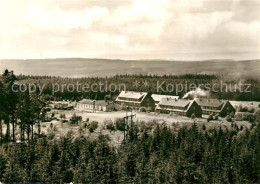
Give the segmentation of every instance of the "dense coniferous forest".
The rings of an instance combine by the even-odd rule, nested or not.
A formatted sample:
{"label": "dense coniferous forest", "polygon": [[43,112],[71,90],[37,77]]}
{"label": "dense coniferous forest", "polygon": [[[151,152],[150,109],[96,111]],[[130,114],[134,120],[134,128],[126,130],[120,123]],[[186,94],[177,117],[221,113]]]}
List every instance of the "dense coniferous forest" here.
{"label": "dense coniferous forest", "polygon": [[[199,74],[187,74],[185,75],[166,75],[162,76],[152,75],[117,75],[113,77],[99,77],[77,78],[67,78],[43,76],[23,76],[21,75],[17,77],[21,83],[30,84],[37,84],[44,87],[43,94],[47,99],[51,98],[52,99],[61,100],[65,99],[72,100],[78,100],[83,98],[87,98],[99,100],[103,100],[107,96],[113,97],[119,94],[119,88],[121,84],[121,91],[123,83],[127,91],[137,91],[150,92],[156,94],[175,95],[182,96],[190,90],[200,87],[202,89],[210,91],[210,97],[213,98],[244,101],[260,101],[260,80],[250,78],[231,80],[224,79],[220,76]],[[79,88],[80,93],[76,90],[72,92],[66,87],[53,95],[52,91],[53,89],[52,85],[55,84],[67,86],[71,84],[75,86],[74,89],[76,89],[76,82],[77,83],[82,85],[87,83],[90,87],[93,84],[102,84],[96,87],[98,90],[101,85],[101,90],[94,91],[96,90],[85,92]],[[116,84],[117,86],[116,90],[105,90],[105,86],[109,86],[111,84]],[[137,81],[139,86],[132,85]],[[149,84],[147,86],[143,85],[145,81]],[[251,92],[245,92],[249,90]],[[181,84],[183,88],[180,87]],[[167,86],[169,87],[167,91]]]}
{"label": "dense coniferous forest", "polygon": [[129,139],[122,143],[119,148],[112,147],[109,143],[109,137],[101,134],[98,138],[93,140],[89,137],[79,137],[75,139],[70,134],[57,140],[52,138],[48,135],[41,138],[34,138],[34,141],[18,144],[3,144],[0,151],[1,156],[0,161],[1,170],[0,177],[0,181],[11,182],[20,181],[62,183],[66,182],[85,183],[192,183],[259,183],[260,179],[260,124],[253,126],[249,129],[240,129],[234,124],[231,129],[207,129],[204,127],[199,127],[195,124],[190,127],[185,127],[181,128],[176,131],[174,128],[163,125],[149,123],[147,126],[133,125],[129,134]]}
{"label": "dense coniferous forest", "polygon": [[[10,89],[12,85],[22,81],[43,83],[50,85],[54,83],[72,83],[76,81],[85,82],[96,82],[102,80],[118,83],[126,82],[129,87],[136,80],[149,81],[152,85],[140,91],[155,91],[153,84],[158,80],[167,80],[171,82],[177,82],[212,83],[219,80],[217,76],[199,75],[171,76],[117,76],[109,78],[88,78],[76,79],[52,77],[41,77],[15,76],[13,72],[6,70],[1,77],[0,86],[0,145],[0,182],[39,182],[62,183],[68,182],[81,183],[201,183],[260,183],[260,112],[256,112],[250,128],[242,128],[233,123],[231,129],[225,128],[216,128],[210,129],[206,126],[198,127],[195,123],[190,127],[185,126],[181,128],[152,122],[133,124],[130,128],[128,138],[116,147],[110,143],[109,135],[100,134],[98,138],[79,136],[75,136],[70,132],[65,136],[58,139],[51,134],[41,134],[40,120],[43,115],[44,98],[69,99],[77,100],[86,97],[98,99],[104,99],[106,95],[114,95],[106,92],[96,93],[78,93],[72,94],[68,92],[58,93],[53,96],[47,88],[41,96],[37,93],[29,94],[28,91],[17,93]],[[217,97],[227,98],[231,95],[234,98],[250,100],[259,98],[259,80],[246,80],[256,87],[254,92],[244,97],[242,93],[235,94],[211,94]],[[20,133],[15,133],[15,127],[19,127]],[[4,124],[7,131],[1,130]],[[128,90],[137,90],[132,87]],[[16,84],[14,89],[19,88]]]}

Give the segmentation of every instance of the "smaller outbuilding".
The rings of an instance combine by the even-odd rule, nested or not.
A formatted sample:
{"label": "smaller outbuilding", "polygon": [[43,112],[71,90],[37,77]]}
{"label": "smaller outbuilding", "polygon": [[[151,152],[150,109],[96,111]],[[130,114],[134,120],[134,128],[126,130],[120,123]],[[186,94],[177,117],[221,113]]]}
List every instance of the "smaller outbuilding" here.
{"label": "smaller outbuilding", "polygon": [[93,112],[101,111],[108,112],[113,111],[114,107],[114,104],[111,102],[103,100],[97,100],[99,101],[87,99],[82,99],[84,100],[79,101],[76,106],[76,109],[80,111]]}

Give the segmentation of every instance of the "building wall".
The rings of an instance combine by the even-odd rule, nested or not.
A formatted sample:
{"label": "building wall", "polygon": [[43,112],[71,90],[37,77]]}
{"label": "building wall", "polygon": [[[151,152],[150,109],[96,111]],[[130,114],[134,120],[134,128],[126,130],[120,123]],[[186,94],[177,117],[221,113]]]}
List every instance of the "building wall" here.
{"label": "building wall", "polygon": [[142,108],[143,107],[148,107],[146,108],[150,107],[153,112],[155,109],[155,102],[151,96],[152,95],[148,93],[145,97],[141,103]]}
{"label": "building wall", "polygon": [[223,106],[221,113],[220,111],[220,116],[223,117],[224,117],[231,113],[231,112],[235,113],[236,110],[235,109],[230,103],[231,102],[227,102],[224,107]]}
{"label": "building wall", "polygon": [[98,111],[107,111],[107,107],[105,106],[100,106],[96,105],[95,110]]}
{"label": "building wall", "polygon": [[[94,105],[92,104],[86,104],[78,103],[77,106],[77,110],[82,111],[93,111],[94,107]],[[109,111],[112,109],[108,108],[108,106],[104,105],[105,106],[101,105],[103,106],[99,105],[95,105],[95,110],[98,111]]]}
{"label": "building wall", "polygon": [[187,112],[186,116],[191,117],[193,113],[195,116],[196,117],[202,117],[202,110],[200,106],[194,101],[193,101],[191,105],[187,111]]}
{"label": "building wall", "polygon": [[77,109],[80,110],[84,110],[82,111],[87,110],[93,110],[93,105],[89,104],[79,103],[77,105]]}
{"label": "building wall", "polygon": [[137,103],[122,101],[116,101],[116,103],[123,106],[127,106],[135,108],[140,108],[141,103]]}
{"label": "building wall", "polygon": [[176,111],[173,109],[167,110],[169,109],[156,109],[156,112],[164,113],[167,114],[172,113],[177,114],[181,116],[187,116],[187,113],[183,111],[184,112]]}
{"label": "building wall", "polygon": [[137,103],[135,101],[131,102],[126,102],[132,100],[130,99],[125,99],[128,101],[117,101],[115,102],[121,105],[127,106],[138,109],[141,107],[148,107],[146,108],[150,107],[153,112],[155,109],[155,103],[153,99],[150,94],[147,94],[142,101],[143,102]]}

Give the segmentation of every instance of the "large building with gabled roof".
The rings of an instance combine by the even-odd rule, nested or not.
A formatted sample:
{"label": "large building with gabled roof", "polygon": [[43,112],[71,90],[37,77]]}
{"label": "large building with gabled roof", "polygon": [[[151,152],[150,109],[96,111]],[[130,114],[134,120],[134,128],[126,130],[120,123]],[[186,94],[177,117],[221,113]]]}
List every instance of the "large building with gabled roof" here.
{"label": "large building with gabled roof", "polygon": [[202,115],[202,111],[200,107],[196,102],[197,101],[192,100],[180,99],[162,98],[158,105],[156,107],[156,112],[165,113],[173,113],[184,116],[191,117],[193,113],[195,116],[196,117],[201,117]]}
{"label": "large building with gabled roof", "polygon": [[229,114],[233,112],[234,114],[236,110],[228,100],[209,99],[203,98],[196,98],[195,100],[197,103],[201,108],[204,115],[208,115],[213,113],[214,115],[218,115],[217,114],[222,117],[224,117]]}
{"label": "large building with gabled roof", "polygon": [[154,110],[155,106],[155,103],[152,97],[151,98],[151,93],[143,92],[125,91],[121,91],[121,92],[117,98],[116,98],[115,102],[121,105],[127,106],[131,107],[135,109],[139,109],[140,107],[144,107],[151,108],[151,110]]}

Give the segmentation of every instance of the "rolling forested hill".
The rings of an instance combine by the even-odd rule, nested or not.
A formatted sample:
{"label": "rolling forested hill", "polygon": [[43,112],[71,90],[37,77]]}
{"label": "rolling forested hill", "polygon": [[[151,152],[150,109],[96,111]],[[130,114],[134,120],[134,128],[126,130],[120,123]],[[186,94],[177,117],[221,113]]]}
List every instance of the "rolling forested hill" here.
{"label": "rolling forested hill", "polygon": [[224,77],[237,79],[242,77],[259,78],[260,76],[260,60],[232,61],[234,60],[217,60],[195,61],[177,61],[155,60],[119,60],[97,59],[66,58],[68,59],[45,59],[13,60],[0,60],[0,72],[7,68],[10,70],[14,70],[16,74],[33,75],[47,75],[52,76],[75,77],[93,77],[100,76],[98,77],[112,76],[119,74],[153,74],[162,75],[167,74],[180,75],[189,73],[190,74],[201,74],[220,75]]}

